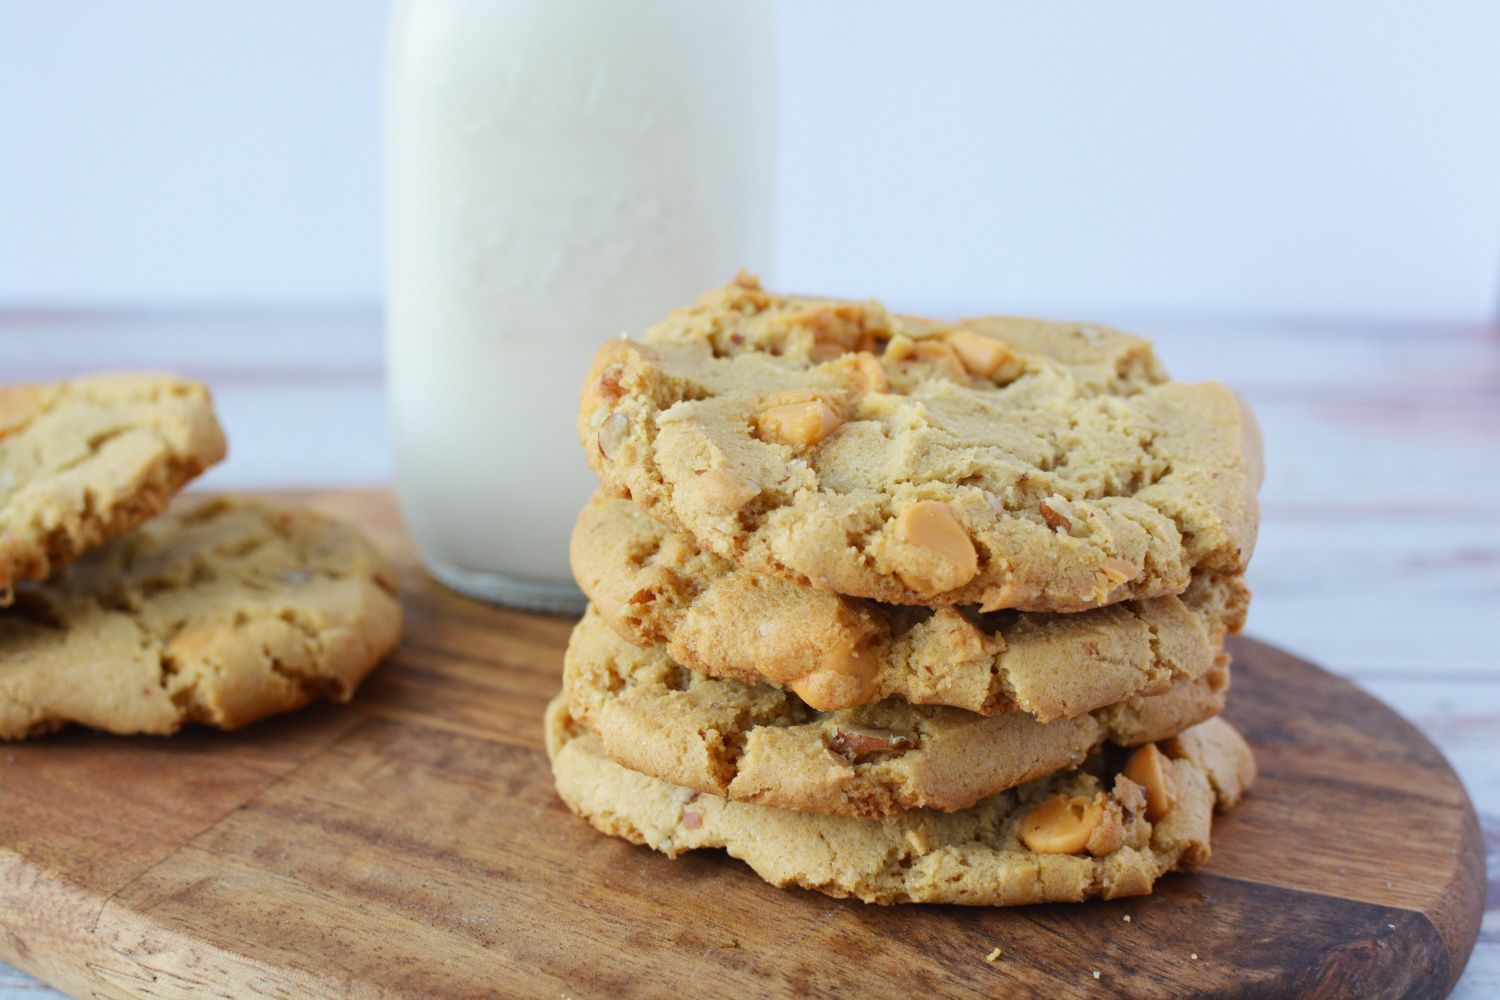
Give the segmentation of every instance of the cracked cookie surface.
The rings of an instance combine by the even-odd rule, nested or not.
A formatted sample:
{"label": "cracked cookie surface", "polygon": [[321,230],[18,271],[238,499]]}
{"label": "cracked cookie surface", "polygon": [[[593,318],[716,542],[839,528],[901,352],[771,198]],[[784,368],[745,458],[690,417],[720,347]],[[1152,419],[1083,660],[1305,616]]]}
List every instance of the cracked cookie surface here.
{"label": "cracked cookie surface", "polygon": [[360,681],[400,638],[401,620],[393,570],[354,527],[309,510],[253,499],[217,498],[181,506],[88,553],[43,583],[21,583],[13,606],[0,610],[0,739],[21,739],[75,723],[115,733],[170,734],[190,720],[231,730],[319,698],[347,702]]}
{"label": "cracked cookie surface", "polygon": [[791,689],[813,708],[830,712],[895,697],[917,704],[949,705],[984,714],[1020,709],[1044,721],[1077,716],[1136,695],[1160,693],[1175,681],[1204,676],[1222,651],[1224,635],[1242,628],[1249,596],[1241,578],[1199,570],[1183,595],[1130,601],[1072,614],[1006,611],[983,616],[957,610],[888,605],[793,584],[737,567],[641,512],[634,503],[596,495],[581,513],[570,544],[574,575],[598,612],[620,635],[642,647],[662,644],[675,662],[710,676],[750,683],[768,681]]}
{"label": "cracked cookie surface", "polygon": [[571,716],[597,736],[608,755],[626,767],[694,790],[784,809],[867,817],[887,816],[910,808],[961,809],[999,791],[1079,763],[1103,740],[1129,746],[1165,739],[1220,712],[1228,686],[1227,658],[1195,680],[1178,680],[1160,694],[1132,698],[1071,719],[1042,723],[1022,711],[985,716],[946,706],[917,706],[895,699],[835,712],[815,712],[794,694],[775,686],[709,678],[674,663],[662,646],[643,649],[620,638],[591,608],[573,633],[565,659],[564,687]]}
{"label": "cracked cookie surface", "polygon": [[205,386],[170,375],[145,373],[111,373],[51,384],[0,386],[0,606],[9,603],[12,586],[19,580],[41,579],[87,550],[127,531],[166,508],[172,496],[193,477],[225,456],[225,442]]}
{"label": "cracked cookie surface", "polygon": [[772,295],[744,276],[645,332],[641,341],[612,340],[599,348],[582,389],[578,429],[589,462],[609,495],[632,499],[649,514],[744,568],[820,589],[897,604],[1072,612],[1124,600],[1181,593],[1195,569],[1240,573],[1254,548],[1261,467],[1259,434],[1248,408],[1222,383],[1170,383],[1145,341],[1099,327],[994,317],[947,323],[892,315],[877,304]]}
{"label": "cracked cookie surface", "polygon": [[[1255,778],[1255,764],[1247,744],[1228,724],[1215,718],[1161,744],[1163,767],[1172,795],[1168,808],[1152,822],[1143,816],[1141,788],[1107,765],[1046,776],[953,814],[917,809],[884,819],[865,819],[789,811],[707,795],[626,769],[609,758],[598,739],[573,721],[561,696],[549,706],[545,729],[557,789],[565,804],[599,831],[672,856],[697,848],[724,848],[772,885],[801,887],[878,904],[911,902],[1000,905],[1079,901],[1092,896],[1108,899],[1146,894],[1165,871],[1196,869],[1208,860],[1213,809],[1233,806]],[[1097,853],[1037,853],[1022,838],[1022,826],[1036,806],[1058,795],[1099,804],[1119,818],[1117,847]]]}

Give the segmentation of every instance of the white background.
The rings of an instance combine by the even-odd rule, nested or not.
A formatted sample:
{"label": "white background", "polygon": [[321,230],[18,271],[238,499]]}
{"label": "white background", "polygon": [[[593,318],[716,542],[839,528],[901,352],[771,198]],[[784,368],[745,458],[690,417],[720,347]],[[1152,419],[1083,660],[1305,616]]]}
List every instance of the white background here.
{"label": "white background", "polygon": [[[877,295],[907,309],[1059,312],[1107,320],[1125,315],[1491,320],[1500,302],[1500,4],[1481,2],[1239,2],[908,3],[801,0],[781,4],[782,70],[777,285],[828,294]],[[365,0],[0,0],[0,309],[379,307],[381,295],[379,104],[385,5]]]}

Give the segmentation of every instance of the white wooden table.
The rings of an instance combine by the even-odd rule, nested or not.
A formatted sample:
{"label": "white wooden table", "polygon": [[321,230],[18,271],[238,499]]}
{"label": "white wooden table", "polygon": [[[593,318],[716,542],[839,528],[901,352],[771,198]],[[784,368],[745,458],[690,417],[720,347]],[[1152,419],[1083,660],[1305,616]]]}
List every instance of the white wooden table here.
{"label": "white wooden table", "polygon": [[[1255,594],[1247,631],[1353,679],[1419,725],[1448,756],[1476,803],[1488,848],[1489,886],[1483,931],[1455,997],[1471,1000],[1500,996],[1500,637],[1500,328],[1346,323],[1330,325],[1128,322],[1116,316],[1117,323],[1153,337],[1169,369],[1180,379],[1222,378],[1253,404],[1264,431],[1267,459],[1261,535],[1249,575]],[[0,317],[0,382],[44,380],[109,367],[169,367],[209,382],[231,441],[231,458],[200,481],[204,489],[370,485],[390,482],[391,468],[382,386],[381,336],[378,316],[329,314],[273,317]],[[0,962],[0,1000],[37,1000],[61,996]]]}

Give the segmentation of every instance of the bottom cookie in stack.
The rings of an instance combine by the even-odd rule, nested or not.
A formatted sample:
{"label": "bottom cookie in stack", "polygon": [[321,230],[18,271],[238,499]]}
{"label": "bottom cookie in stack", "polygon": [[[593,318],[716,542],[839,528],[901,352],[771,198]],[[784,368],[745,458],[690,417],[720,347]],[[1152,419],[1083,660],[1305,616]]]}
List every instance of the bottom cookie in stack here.
{"label": "bottom cookie in stack", "polygon": [[1043,723],[1020,711],[985,716],[952,707],[914,705],[898,699],[822,713],[775,685],[713,679],[675,664],[662,645],[643,649],[621,639],[592,610],[574,631],[565,666],[565,690],[547,714],[548,742],[559,794],[570,807],[603,832],[674,855],[698,847],[723,847],[777,886],[796,885],[873,902],[949,902],[998,905],[1142,894],[1167,870],[1197,867],[1208,857],[1211,811],[1234,804],[1254,776],[1254,761],[1240,736],[1215,717],[1223,705],[1229,674],[1222,662],[1200,678],[1180,679],[1160,693],[1132,698],[1076,717]]}
{"label": "bottom cookie in stack", "polygon": [[1000,905],[1079,901],[1095,895],[1106,899],[1146,894],[1165,871],[1195,869],[1209,858],[1212,810],[1234,805],[1255,776],[1255,764],[1246,743],[1228,724],[1215,717],[1121,762],[1106,753],[1091,756],[1079,770],[1057,772],[996,794],[962,810],[911,809],[880,820],[810,813],[739,802],[690,790],[622,767],[607,756],[600,740],[576,724],[562,695],[549,705],[546,721],[547,742],[559,794],[572,810],[600,831],[673,856],[697,848],[723,848],[776,887],[796,886],[880,904],[911,902]]}

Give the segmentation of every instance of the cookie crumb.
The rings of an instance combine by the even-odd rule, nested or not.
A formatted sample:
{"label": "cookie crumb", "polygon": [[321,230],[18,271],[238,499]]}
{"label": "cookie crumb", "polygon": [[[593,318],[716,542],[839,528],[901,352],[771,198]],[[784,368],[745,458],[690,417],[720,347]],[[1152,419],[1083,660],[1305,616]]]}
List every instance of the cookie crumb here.
{"label": "cookie crumb", "polygon": [[1001,955],[1001,949],[997,946],[985,958],[986,962],[993,964]]}

